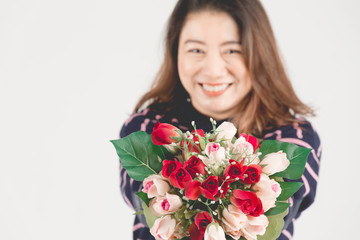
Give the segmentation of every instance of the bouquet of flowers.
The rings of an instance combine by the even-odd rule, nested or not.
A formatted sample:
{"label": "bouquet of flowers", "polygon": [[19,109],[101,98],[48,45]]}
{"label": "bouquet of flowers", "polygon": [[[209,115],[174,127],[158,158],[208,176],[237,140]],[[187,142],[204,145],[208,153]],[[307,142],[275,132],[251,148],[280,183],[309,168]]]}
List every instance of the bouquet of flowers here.
{"label": "bouquet of flowers", "polygon": [[301,178],[310,149],[303,148],[293,144],[272,140],[265,140],[260,144],[256,138],[246,134],[240,134],[238,138],[233,137],[238,131],[232,123],[225,122],[216,128],[216,121],[211,119],[213,127],[212,132],[206,133],[201,129],[197,129],[193,121],[194,131],[183,132],[174,126],[164,123],[156,124],[151,135],[142,131],[136,132],[124,138],[112,141],[123,166],[134,180],[143,181],[143,190],[137,194],[143,201],[143,210],[138,214],[144,214],[151,233],[157,239],[205,240],[214,239],[218,240],[227,239],[276,239],[280,234],[284,223],[283,219],[289,206],[288,199],[301,187],[302,183],[294,181],[286,183],[282,178],[293,179]]}

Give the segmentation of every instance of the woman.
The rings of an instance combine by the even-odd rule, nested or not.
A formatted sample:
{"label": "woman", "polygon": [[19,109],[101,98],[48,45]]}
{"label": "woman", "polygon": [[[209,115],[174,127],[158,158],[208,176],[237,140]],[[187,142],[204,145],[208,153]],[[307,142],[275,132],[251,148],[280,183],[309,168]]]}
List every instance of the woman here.
{"label": "woman", "polygon": [[[319,138],[309,122],[297,116],[314,116],[312,109],[302,103],[296,95],[286,74],[280,59],[272,30],[267,16],[260,2],[255,0],[179,0],[169,20],[167,30],[165,55],[163,63],[151,88],[139,101],[132,116],[128,119],[121,130],[120,137],[124,137],[133,132],[141,130],[151,133],[154,125],[159,122],[170,123],[183,130],[191,129],[191,122],[195,120],[197,127],[209,132],[212,128],[209,118],[212,117],[219,124],[226,120],[234,123],[240,132],[250,133],[260,139],[276,139],[293,143],[313,149],[309,156],[304,174],[299,180],[305,184],[291,199],[291,206],[285,220],[285,226],[279,239],[290,239],[293,233],[294,221],[314,201],[321,151]],[[141,202],[134,194],[141,189],[143,183],[130,180],[125,170],[121,168],[121,188],[124,198],[128,205],[135,209],[141,207]],[[133,231],[134,239],[153,239],[142,216],[136,216]]]}

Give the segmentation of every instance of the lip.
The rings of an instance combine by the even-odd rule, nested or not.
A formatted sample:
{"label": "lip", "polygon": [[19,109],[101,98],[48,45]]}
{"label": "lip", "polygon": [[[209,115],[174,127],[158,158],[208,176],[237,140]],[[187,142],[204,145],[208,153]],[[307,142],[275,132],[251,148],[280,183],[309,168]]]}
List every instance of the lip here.
{"label": "lip", "polygon": [[212,97],[219,96],[226,92],[232,84],[233,83],[218,83],[214,84],[204,83],[199,83],[200,86],[205,95]]}

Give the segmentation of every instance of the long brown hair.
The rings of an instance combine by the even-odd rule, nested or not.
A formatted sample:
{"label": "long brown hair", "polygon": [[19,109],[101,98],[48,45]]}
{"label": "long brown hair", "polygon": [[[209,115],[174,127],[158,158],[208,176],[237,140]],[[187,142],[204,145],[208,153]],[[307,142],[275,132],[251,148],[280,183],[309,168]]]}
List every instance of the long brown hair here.
{"label": "long brown hair", "polygon": [[240,31],[241,41],[245,62],[252,80],[252,89],[240,104],[238,113],[231,120],[237,127],[240,132],[250,133],[258,137],[262,137],[264,130],[289,124],[300,121],[294,115],[314,116],[314,111],[297,97],[283,66],[269,19],[262,5],[259,0],[179,0],[174,9],[168,22],[165,40],[165,54],[163,62],[149,91],[140,99],[135,108],[135,113],[143,106],[159,109],[160,106],[164,112],[175,107],[188,96],[180,81],[177,67],[178,45],[180,33],[189,13],[204,11],[211,11],[224,12],[230,15],[236,22]]}

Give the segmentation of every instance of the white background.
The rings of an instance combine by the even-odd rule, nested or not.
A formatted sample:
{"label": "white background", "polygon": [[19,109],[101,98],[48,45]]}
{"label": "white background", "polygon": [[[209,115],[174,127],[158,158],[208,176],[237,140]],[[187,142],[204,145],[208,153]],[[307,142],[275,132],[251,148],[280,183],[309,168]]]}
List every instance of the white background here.
{"label": "white background", "polygon": [[[73,239],[131,239],[132,211],[124,204],[119,191],[118,160],[114,149],[109,140],[117,138],[121,125],[130,114],[136,102],[149,86],[159,66],[162,56],[162,41],[165,23],[176,0],[146,0],[130,1],[108,0],[31,0],[0,0],[0,239],[54,240]],[[282,55],[295,88],[302,100],[316,108],[318,116],[311,120],[319,132],[323,145],[323,154],[316,202],[296,223],[294,239],[352,239],[358,234],[359,214],[359,168],[360,100],[359,96],[360,16],[360,0],[263,0],[272,22]]]}

